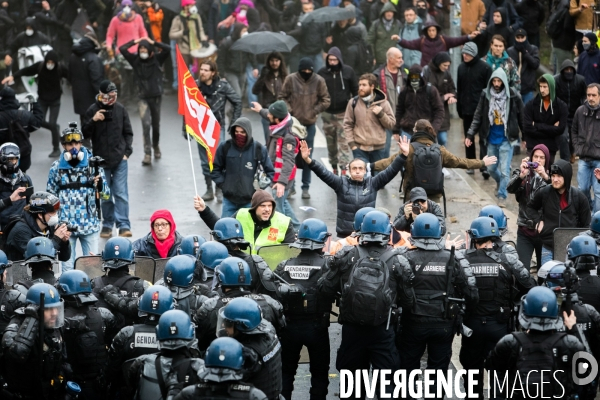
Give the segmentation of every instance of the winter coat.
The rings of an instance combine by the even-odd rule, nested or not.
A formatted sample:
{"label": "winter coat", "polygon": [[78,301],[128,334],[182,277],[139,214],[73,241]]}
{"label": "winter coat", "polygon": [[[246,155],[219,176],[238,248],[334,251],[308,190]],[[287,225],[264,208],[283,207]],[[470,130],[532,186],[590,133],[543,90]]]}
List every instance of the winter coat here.
{"label": "winter coat", "polygon": [[[433,58],[437,54],[441,52],[446,52],[450,49],[461,45],[469,41],[469,37],[466,35],[458,37],[448,37],[441,34],[441,28],[436,22],[427,22],[423,27],[421,32],[422,36],[418,39],[410,40],[400,39],[398,45],[403,48],[421,51],[422,55],[420,64],[422,67],[428,64]],[[426,32],[430,26],[436,26],[438,34],[434,39],[429,38]]]}
{"label": "winter coat", "polygon": [[218,51],[217,62],[219,71],[237,74],[245,74],[247,63],[251,64],[253,69],[259,68],[254,56],[250,53],[238,50],[230,50],[231,46],[240,38],[236,39],[231,36],[226,37],[218,47]]}
{"label": "winter coat", "polygon": [[336,231],[339,236],[349,236],[354,230],[353,226],[354,216],[358,210],[364,207],[374,207],[376,202],[378,190],[382,189],[388,183],[398,174],[406,162],[406,158],[402,155],[388,165],[383,171],[374,177],[365,175],[363,181],[360,182],[352,180],[349,176],[337,176],[330,172],[320,163],[312,158],[310,168],[321,180],[335,191],[337,199],[337,210]]}
{"label": "winter coat", "polygon": [[444,95],[449,94],[454,94],[456,97],[456,87],[449,70],[443,72],[439,69],[439,65],[436,65],[433,60],[423,69],[423,75],[426,83],[431,85],[437,89],[444,106],[444,119],[438,131],[448,131],[450,127],[450,116],[448,100],[444,100]]}
{"label": "winter coat", "polygon": [[[555,96],[555,87],[553,77],[549,74],[542,75],[548,82],[550,93],[550,105],[546,111],[542,98],[539,94],[525,105],[523,123],[523,140],[526,142],[528,153],[538,144],[545,144],[551,154],[558,150],[558,137],[564,133],[567,125],[568,109],[565,103]],[[557,122],[559,122],[558,126],[553,125]]]}
{"label": "winter coat", "polygon": [[600,113],[599,109],[593,110],[589,107],[589,104],[586,99],[583,105],[578,108],[574,116],[571,131],[571,135],[574,153],[582,159],[587,159],[600,160]]}
{"label": "winter coat", "polygon": [[[86,148],[82,147],[80,151],[84,152],[84,158],[74,167],[64,159],[63,155],[52,164],[49,172],[46,191],[55,195],[60,199],[59,221],[66,221],[72,225],[78,226],[80,235],[87,235],[98,232],[100,228],[100,222],[96,205],[96,189],[93,185],[94,176],[89,173],[88,159],[94,155]],[[101,179],[102,185],[99,189],[102,197],[106,198],[110,196],[110,190],[106,180],[103,168],[99,168],[98,174]],[[68,187],[68,185],[78,184],[82,187]]]}
{"label": "winter coat", "polygon": [[341,53],[337,47],[332,47],[327,54],[337,57],[341,65],[341,69],[337,71],[332,70],[326,66],[322,68],[318,71],[318,75],[324,79],[330,96],[330,104],[326,112],[334,114],[345,112],[349,99],[357,95],[358,89],[358,82],[357,77],[353,69],[343,63],[343,59]]}
{"label": "winter coat", "polygon": [[529,36],[537,36],[540,32],[540,26],[544,20],[545,14],[543,2],[536,0],[523,0],[523,1],[515,3],[515,9],[523,21],[522,26]]}
{"label": "winter coat", "polygon": [[[417,16],[415,20],[412,24],[404,23],[399,33],[400,39],[410,42],[416,39],[420,39],[422,34],[423,23],[420,17]],[[403,54],[404,66],[408,68],[415,64],[421,64],[422,54],[420,50],[414,50],[407,48],[405,48],[400,45],[398,45]]]}
{"label": "winter coat", "polygon": [[482,57],[482,60],[489,64],[494,72],[497,68],[502,68],[504,71],[508,80],[508,85],[512,88],[514,88],[519,94],[521,89],[521,81],[516,64],[513,59],[509,57],[507,52],[505,51],[501,57],[497,58],[492,55],[490,50],[486,56]]}
{"label": "winter coat", "polygon": [[[350,148],[355,146],[364,151],[374,151],[384,148],[386,141],[386,129],[393,129],[396,122],[393,111],[383,92],[378,89],[374,89],[372,96],[376,97],[367,105],[360,97],[350,100],[347,105],[343,123],[346,139]],[[374,114],[372,108],[379,105],[382,109],[378,114]]]}
{"label": "winter coat", "polygon": [[[558,37],[552,39],[552,46],[559,49],[568,51],[571,54],[573,50],[574,44],[578,39],[580,33],[575,30],[575,22],[573,18],[566,20],[563,29]],[[553,10],[559,7],[569,7],[570,0],[557,0],[553,5]]]}
{"label": "winter coat", "polygon": [[[68,78],[69,74],[68,68],[58,61],[58,56],[56,52],[50,51],[46,56],[44,61],[37,62],[30,66],[22,69],[13,74],[15,80],[19,79],[22,76],[37,76],[36,81],[38,85],[38,94],[40,99],[49,103],[60,100],[62,93],[61,83],[63,78]],[[52,53],[57,56],[53,60],[55,63],[55,68],[51,71],[46,68],[46,61],[52,58],[47,57]]]}
{"label": "winter coat", "polygon": [[259,95],[260,103],[263,108],[267,108],[276,101],[283,85],[284,78],[281,73],[282,67],[277,77],[270,69],[269,64],[271,56],[268,56],[258,78],[252,88],[252,94]]}
{"label": "winter coat", "polygon": [[[402,90],[405,90],[406,86],[405,85],[409,70],[405,66],[406,64],[400,67],[398,72],[396,84],[395,86],[391,73],[385,64],[373,72],[377,79],[377,88],[385,93],[388,101],[393,110],[396,110],[398,97]],[[381,77],[382,72],[385,76]]]}
{"label": "winter coat", "polygon": [[510,1],[506,0],[500,0],[498,3],[491,1],[486,2],[486,11],[483,18],[488,27],[494,25],[493,14],[497,8],[502,7],[506,9],[508,16],[509,27],[511,27],[513,32],[522,27],[523,20],[516,11],[513,5]]}
{"label": "winter coat", "polygon": [[474,115],[472,124],[467,133],[467,137],[473,141],[475,134],[479,133],[480,137],[486,141],[490,130],[490,123],[488,114],[489,110],[490,91],[494,90],[492,84],[492,79],[495,77],[502,79],[505,90],[509,90],[510,103],[507,107],[507,113],[508,123],[505,129],[505,134],[509,141],[514,141],[519,139],[519,130],[523,131],[523,122],[524,106],[520,95],[515,89],[509,87],[506,76],[500,68],[493,72],[488,82],[487,88],[481,93],[478,105]]}
{"label": "winter coat", "polygon": [[521,79],[521,85],[520,94],[526,94],[536,90],[537,70],[540,64],[539,51],[537,46],[531,44],[526,40],[522,48],[519,43],[515,43],[515,45],[507,50],[509,57],[514,61]]}
{"label": "winter coat", "polygon": [[[569,9],[570,15],[574,18],[575,22],[575,30],[591,30],[593,25],[593,8],[596,4],[595,0],[570,0]],[[585,9],[580,9],[581,4],[587,4],[589,7]]]}
{"label": "winter coat", "polygon": [[315,123],[319,114],[327,109],[330,104],[330,98],[325,81],[322,77],[315,73],[306,81],[296,72],[287,76],[285,80],[281,91],[279,95],[279,99],[284,100],[287,105],[289,113],[296,118],[304,125],[310,125]]}
{"label": "winter coat", "polygon": [[327,36],[327,26],[323,23],[310,22],[305,24],[302,22],[306,15],[301,15],[296,20],[294,29],[288,32],[288,35],[292,36],[298,40],[299,44],[297,51],[301,54],[308,55],[316,55],[321,53],[322,48],[325,44],[325,40]]}
{"label": "winter coat", "polygon": [[[217,149],[213,165],[213,170],[211,176],[217,187],[221,188],[225,198],[234,204],[244,205],[250,202],[255,191],[253,184],[255,174],[259,164],[270,179],[273,180],[274,174],[274,168],[265,146],[253,139],[251,122],[243,117],[236,120],[229,128],[230,139],[225,142],[220,143]],[[243,128],[247,134],[247,140],[244,148],[239,148],[235,143],[235,126]]]}
{"label": "winter coat", "polygon": [[91,39],[85,37],[78,43],[73,45],[72,52],[69,62],[69,81],[72,86],[74,112],[82,117],[93,103],[100,89],[100,84],[104,79],[104,69],[103,64],[97,54],[99,50]]}
{"label": "winter coat", "polygon": [[18,49],[23,48],[41,45],[51,45],[51,39],[44,34],[34,29],[34,33],[32,36],[28,36],[23,32],[19,33],[10,44],[10,53],[13,59],[18,59]]}
{"label": "winter coat", "polygon": [[515,44],[514,32],[511,29],[508,23],[509,18],[507,9],[504,7],[497,7],[495,11],[499,12],[502,17],[502,21],[498,24],[493,23],[487,26],[486,30],[484,31],[473,40],[478,45],[478,56],[483,57],[490,49],[491,41],[494,35],[501,35],[506,41],[505,50]]}
{"label": "winter coat", "polygon": [[346,31],[346,37],[349,43],[350,43],[345,53],[343,53],[346,65],[353,69],[353,70],[358,77],[366,73],[371,73],[373,69],[373,64],[363,62],[368,59],[367,49],[369,49],[369,45],[362,37],[362,31],[360,27],[354,26]]}
{"label": "winter coat", "polygon": [[231,121],[236,121],[241,116],[242,108],[242,101],[240,96],[231,86],[227,81],[223,80],[218,76],[214,76],[211,86],[213,90],[212,94],[202,90],[202,86],[198,80],[196,82],[217,120],[221,126],[225,126],[226,121],[225,116],[225,110],[227,101],[229,101],[233,107],[233,115]]}
{"label": "winter coat", "polygon": [[588,228],[591,221],[591,215],[589,202],[584,193],[580,190],[571,186],[572,172],[572,168],[569,162],[564,160],[555,160],[555,164],[562,170],[567,193],[567,207],[563,210],[560,209],[560,195],[552,185],[548,185],[536,191],[533,198],[527,205],[527,215],[531,216],[535,216],[537,211],[541,210],[541,217],[532,221],[536,229],[540,220],[544,222],[540,235],[543,242],[543,246],[553,251],[554,241],[554,230],[557,228]]}
{"label": "winter coat", "polygon": [[23,210],[29,201],[29,198],[23,197],[14,202],[10,199],[10,197],[14,191],[21,187],[29,187],[33,186],[31,178],[27,175],[20,172],[14,179],[0,175],[0,227],[5,227],[9,222],[13,216],[20,216],[23,214]]}
{"label": "winter coat", "polygon": [[[114,44],[116,49],[118,49],[127,43],[136,39],[148,37],[148,33],[145,28],[143,19],[137,12],[132,21],[125,21],[120,19],[119,16],[114,16],[111,20],[106,33],[106,48],[112,50]],[[133,53],[137,53],[138,45],[129,46],[129,52]],[[115,36],[116,38],[116,44],[115,41]]]}
{"label": "winter coat", "polygon": [[[401,130],[408,132],[412,132],[416,121],[420,119],[426,119],[430,121],[435,131],[439,131],[444,120],[444,107],[442,99],[437,89],[432,86],[426,85],[423,76],[420,77],[421,85],[417,91],[416,91],[405,81],[406,89],[399,94],[396,110],[396,125],[395,130],[397,134]],[[410,68],[409,73],[417,73],[421,74],[421,68],[416,65]]]}
{"label": "winter coat", "polygon": [[106,119],[99,121],[93,121],[93,116],[101,109],[108,109],[101,103],[97,101],[87,109],[84,119],[84,124],[82,131],[85,138],[91,139],[94,151],[96,155],[102,157],[105,161],[105,169],[115,169],[123,159],[124,156],[130,157],[133,151],[132,145],[133,139],[133,132],[128,113],[124,106],[117,102],[111,107],[113,116],[111,120]]}
{"label": "winter coat", "polygon": [[[169,32],[169,39],[176,41],[178,46],[181,53],[185,55],[190,55],[189,31],[185,25],[181,15],[176,15],[173,20]],[[202,19],[197,17],[196,21],[198,21],[198,29],[197,33],[199,41],[200,42],[209,40],[203,28]]]}
{"label": "winter coat", "polygon": [[475,58],[467,63],[463,61],[458,68],[457,77],[457,101],[456,105],[458,114],[461,119],[467,116],[474,116],[482,91],[486,89],[492,73],[492,68],[485,62],[478,58]]}
{"label": "winter coat", "polygon": [[216,44],[220,41],[219,32],[217,28],[218,23],[221,21],[221,7],[226,7],[225,15],[231,15],[234,11],[237,6],[237,2],[230,1],[228,4],[222,4],[219,0],[211,1],[210,10],[204,15],[207,15],[206,25],[204,28],[206,34],[209,40],[213,40]]}
{"label": "winter coat", "polygon": [[[155,42],[154,46],[145,40],[140,41],[139,46],[146,47],[151,56],[145,60],[141,59],[138,54],[133,54],[128,51],[135,43],[131,41],[120,47],[120,51],[132,67],[134,72],[135,82],[138,92],[139,98],[143,99],[162,96],[163,92],[163,73],[162,66],[166,60],[170,55],[171,47],[165,44],[159,42]],[[155,46],[162,51],[155,51]]]}
{"label": "winter coat", "polygon": [[[273,184],[280,183],[286,186],[286,189],[290,189],[294,183],[294,178],[297,170],[295,162],[296,156],[299,150],[299,143],[297,139],[291,132],[293,121],[290,117],[287,125],[275,133],[271,132],[267,146],[269,158],[276,169],[277,156],[279,139],[282,139],[281,144],[282,165],[280,171],[276,171],[276,174],[273,179]],[[261,117],[267,119],[268,110],[262,109],[260,113]]]}
{"label": "winter coat", "polygon": [[[414,204],[410,201],[405,203],[400,206],[399,211],[393,222],[393,225],[396,230],[411,233],[411,226],[414,221],[412,217],[407,218],[404,209],[407,204]],[[427,211],[424,212],[429,213],[435,215],[438,219],[441,229],[441,234],[442,236],[446,234],[445,216],[440,205],[432,200],[427,199]]]}
{"label": "winter coat", "polygon": [[587,51],[584,51],[579,54],[579,58],[578,62],[577,73],[585,77],[586,84],[596,83],[600,83],[600,51],[594,44],[594,47]]}
{"label": "winter coat", "polygon": [[560,73],[554,76],[556,91],[556,97],[565,102],[569,111],[568,124],[569,130],[572,125],[572,121],[576,111],[583,103],[586,99],[587,85],[583,76],[575,73],[572,80],[567,80],[564,75],[564,69],[571,67],[576,71],[573,61],[567,59],[561,64]]}
{"label": "winter coat", "polygon": [[461,34],[466,35],[470,34],[477,29],[478,23],[482,21],[485,13],[486,8],[484,2],[481,0],[461,0]]}
{"label": "winter coat", "polygon": [[[387,2],[382,8],[378,19],[373,22],[368,32],[366,42],[372,47],[377,65],[381,65],[386,63],[386,54],[389,48],[396,46],[396,41],[392,40],[391,36],[399,33],[402,26],[401,22],[397,19],[396,8],[391,2]],[[384,12],[393,11],[394,15],[390,29],[387,30],[384,23]]]}
{"label": "winter coat", "polygon": [[[159,259],[161,258],[156,248],[155,241],[152,235],[152,231],[145,236],[136,240],[132,244],[136,256],[150,257],[154,259]],[[181,243],[183,237],[177,230],[175,233],[175,241],[169,250],[167,259],[178,255],[177,251]]]}
{"label": "winter coat", "polygon": [[332,43],[330,44],[325,43],[322,50],[328,51],[332,47],[338,47],[342,53],[342,54],[348,63],[347,54],[348,47],[352,45],[353,43],[347,35],[348,30],[353,27],[358,27],[361,34],[360,36],[363,40],[367,38],[367,31],[365,26],[356,18],[354,25],[347,24],[343,29],[336,23],[334,23],[332,28],[330,29],[329,34],[332,38]]}

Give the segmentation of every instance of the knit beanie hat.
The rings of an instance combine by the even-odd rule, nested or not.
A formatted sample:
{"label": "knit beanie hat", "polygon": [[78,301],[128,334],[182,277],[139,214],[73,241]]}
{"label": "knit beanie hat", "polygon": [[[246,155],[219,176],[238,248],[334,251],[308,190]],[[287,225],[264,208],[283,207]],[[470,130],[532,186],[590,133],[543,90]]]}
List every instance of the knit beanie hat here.
{"label": "knit beanie hat", "polygon": [[252,197],[251,202],[251,210],[255,211],[257,207],[261,204],[268,201],[272,202],[273,206],[273,211],[275,210],[276,206],[275,200],[274,199],[272,195],[268,191],[262,190],[257,190]]}
{"label": "knit beanie hat", "polygon": [[186,6],[195,4],[195,0],[181,0],[181,7],[185,7]]}
{"label": "knit beanie hat", "polygon": [[478,48],[476,44],[472,42],[468,42],[466,43],[465,43],[462,49],[461,53],[471,55],[472,57],[476,57],[478,53]]}
{"label": "knit beanie hat", "polygon": [[309,70],[314,71],[314,64],[311,58],[305,57],[301,59],[299,63],[298,71]]}
{"label": "knit beanie hat", "polygon": [[288,114],[288,109],[286,103],[282,100],[278,100],[270,105],[268,109],[269,113],[280,120],[283,120]]}
{"label": "knit beanie hat", "polygon": [[109,92],[117,91],[117,89],[116,85],[112,82],[108,80],[105,80],[101,82],[100,87],[100,92],[106,94],[111,93]]}
{"label": "knit beanie hat", "polygon": [[589,32],[583,35],[588,38],[592,44],[596,44],[598,40],[598,39],[596,34],[592,32]]}

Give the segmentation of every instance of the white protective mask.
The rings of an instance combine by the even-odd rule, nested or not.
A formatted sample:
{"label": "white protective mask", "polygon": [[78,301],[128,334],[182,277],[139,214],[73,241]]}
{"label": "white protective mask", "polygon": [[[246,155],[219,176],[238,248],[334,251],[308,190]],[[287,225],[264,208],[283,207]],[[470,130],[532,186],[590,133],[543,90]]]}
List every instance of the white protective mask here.
{"label": "white protective mask", "polygon": [[53,70],[55,68],[55,64],[53,63],[46,63],[46,68],[49,70]]}
{"label": "white protective mask", "polygon": [[34,34],[34,30],[32,29],[26,29],[25,34],[28,36],[32,36]]}
{"label": "white protective mask", "polygon": [[241,37],[243,37],[249,34],[248,33],[247,31],[245,32],[242,34],[241,33]]}
{"label": "white protective mask", "polygon": [[189,10],[190,14],[197,14],[198,10],[196,6],[195,5],[191,7],[190,8]]}
{"label": "white protective mask", "polygon": [[144,60],[148,59],[149,57],[149,53],[139,53],[140,58]]}
{"label": "white protective mask", "polygon": [[125,6],[124,8],[123,6],[123,11],[125,14],[129,14],[131,12],[131,8],[129,6]]}
{"label": "white protective mask", "polygon": [[242,8],[238,14],[239,16],[244,17],[246,16],[247,12],[247,10],[243,9]]}
{"label": "white protective mask", "polygon": [[50,227],[53,227],[57,225],[59,221],[59,219],[58,215],[54,215],[47,221],[47,225]]}

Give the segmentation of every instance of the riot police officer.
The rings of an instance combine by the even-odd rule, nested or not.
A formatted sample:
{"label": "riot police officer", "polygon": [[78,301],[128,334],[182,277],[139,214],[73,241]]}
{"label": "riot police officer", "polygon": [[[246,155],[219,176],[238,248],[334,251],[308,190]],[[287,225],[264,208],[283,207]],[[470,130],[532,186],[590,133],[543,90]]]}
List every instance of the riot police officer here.
{"label": "riot police officer", "polygon": [[17,290],[12,289],[7,284],[8,275],[12,275],[12,263],[7,258],[5,253],[0,250],[0,334],[2,334],[13,316],[15,311],[20,308],[26,306],[26,292],[25,294]]}
{"label": "riot police officer", "polygon": [[327,225],[321,220],[310,218],[301,223],[296,242],[289,245],[302,250],[297,257],[283,261],[278,265],[275,272],[291,285],[289,291],[281,296],[286,322],[286,326],[281,333],[283,389],[282,394],[287,400],[291,400],[295,375],[302,346],[306,346],[309,352],[311,377],[311,399],[325,399],[328,391],[329,379],[328,375],[329,371],[330,347],[328,327],[334,297],[317,292],[317,281],[328,272],[328,262],[323,253],[326,240],[330,235],[327,230]]}
{"label": "riot police officer", "polygon": [[221,296],[208,299],[204,296],[203,303],[196,313],[194,320],[198,328],[198,335],[201,339],[200,348],[205,349],[212,341],[217,328],[218,310],[229,303],[231,300],[240,297],[247,297],[252,299],[259,304],[263,318],[271,323],[278,333],[285,327],[285,318],[283,314],[283,305],[266,294],[255,294],[250,291],[252,282],[250,269],[245,261],[236,257],[229,257],[221,262],[215,270],[215,279],[217,283],[217,287],[222,292]]}
{"label": "riot police officer", "polygon": [[502,337],[516,329],[512,321],[513,301],[520,299],[530,288],[538,286],[515,254],[496,253],[493,249],[493,240],[501,235],[495,220],[489,217],[478,217],[471,223],[469,235],[474,247],[466,251],[464,255],[471,267],[479,293],[479,303],[474,307],[467,307],[464,324],[473,331],[470,337],[462,335],[462,345],[460,351],[460,361],[466,370],[474,369],[479,370],[479,374],[476,378],[475,392],[483,399],[483,384],[484,380],[483,369],[485,357]]}
{"label": "riot police officer", "polygon": [[[559,315],[559,309],[556,297],[550,288],[539,286],[533,288],[523,297],[522,304],[519,314],[519,322],[523,328],[524,332],[514,332],[503,337],[496,345],[486,360],[486,367],[491,374],[489,382],[493,382],[494,374],[499,379],[503,379],[507,373],[512,377],[518,372],[521,382],[520,391],[526,390],[530,393],[540,393],[543,389],[544,397],[560,397],[566,399],[572,399],[576,392],[572,374],[573,368],[572,363],[574,354],[580,351],[584,351],[584,347],[577,337],[560,330],[566,326],[568,330],[577,329],[575,315],[563,313],[564,321]],[[491,387],[490,398],[510,396],[510,392],[514,386],[514,381],[504,386],[509,393],[501,393],[500,388]],[[545,377],[540,371],[545,371]]]}
{"label": "riot police officer", "polygon": [[106,381],[110,383],[110,398],[115,398],[115,394],[119,389],[123,391],[121,377],[122,379],[123,364],[126,360],[130,360],[145,354],[155,353],[159,350],[156,334],[156,329],[160,316],[167,311],[175,308],[173,296],[170,290],[163,286],[158,285],[154,285],[147,288],[140,298],[138,307],[139,316],[143,318],[142,323],[126,326],[121,329],[114,339],[108,351],[109,358],[106,371]]}
{"label": "riot police officer", "polygon": [[[454,334],[461,331],[461,316],[462,302],[472,307],[476,305],[479,299],[478,291],[469,263],[460,252],[455,254],[445,249],[445,240],[441,233],[441,227],[438,219],[434,214],[425,213],[417,216],[412,225],[410,243],[416,248],[408,250],[401,248],[411,267],[411,277],[403,280],[402,284],[408,283],[414,292],[415,300],[411,306],[403,310],[402,321],[402,332],[399,343],[399,350],[402,355],[402,367],[409,374],[414,370],[420,369],[420,360],[427,348],[428,355],[427,368],[446,372],[450,363],[451,349]],[[435,393],[435,386],[431,392]]]}
{"label": "riot police officer", "polygon": [[600,247],[600,211],[598,211],[593,214],[592,219],[590,225],[590,229],[586,231],[579,234],[579,235],[583,235],[592,237]]}
{"label": "riot police officer", "polygon": [[65,308],[65,324],[63,330],[68,359],[75,380],[81,388],[83,398],[100,400],[104,389],[103,374],[107,359],[107,351],[106,346],[110,344],[115,333],[116,321],[113,314],[108,309],[96,307],[97,298],[92,294],[91,285],[88,275],[84,272],[79,270],[70,270],[62,274],[57,285],[58,291],[64,300]]}
{"label": "riot police officer", "polygon": [[600,310],[600,277],[596,275],[591,275],[590,271],[595,270],[600,260],[597,243],[593,238],[585,235],[581,235],[572,239],[567,250],[567,258],[572,262],[579,280],[579,287],[577,291],[579,298],[583,303],[592,305],[596,310]]}
{"label": "riot police officer", "polygon": [[181,391],[173,400],[204,400],[229,399],[254,400],[267,400],[267,396],[263,392],[252,385],[241,381],[243,377],[244,360],[243,353],[243,347],[237,340],[227,337],[222,337],[214,340],[207,349],[204,360],[206,368],[197,375],[203,381],[195,386],[189,386]]}
{"label": "riot police officer", "polygon": [[222,244],[215,241],[203,243],[200,247],[197,257],[196,269],[194,273],[194,282],[210,284],[214,290],[214,284],[213,280],[215,268],[226,258],[229,257],[227,248]]}
{"label": "riot police officer", "polygon": [[156,337],[160,351],[159,353],[143,355],[135,359],[126,372],[128,380],[129,387],[135,388],[135,399],[171,399],[184,388],[199,381],[198,373],[204,369],[204,361],[198,357],[199,353],[192,323],[188,314],[180,310],[170,310],[161,315],[156,328]]}
{"label": "riot police officer", "polygon": [[500,235],[493,240],[494,244],[494,251],[502,253],[516,253],[516,249],[511,245],[505,242],[500,238],[508,231],[507,224],[507,219],[502,208],[496,205],[489,205],[482,208],[479,214],[479,217],[489,217],[495,220],[498,226],[499,231]]}
{"label": "riot police officer", "polygon": [[50,239],[43,237],[35,237],[30,240],[25,251],[25,261],[21,264],[23,268],[30,268],[31,273],[30,278],[23,279],[23,277],[16,282],[13,287],[25,294],[35,283],[43,282],[54,285],[56,281],[54,269],[58,269],[57,253]]}
{"label": "riot police officer", "polygon": [[264,392],[269,400],[278,400],[282,385],[281,360],[281,344],[273,327],[266,319],[262,318],[261,308],[257,302],[247,297],[239,297],[231,300],[226,306],[221,308],[218,313],[217,337],[229,336],[237,340],[245,347],[250,350],[248,356],[256,362],[249,363],[253,366],[248,371],[244,379]]}
{"label": "riot police officer", "polygon": [[[354,370],[373,368],[395,370],[399,368],[400,363],[399,354],[395,344],[395,324],[392,317],[397,300],[404,305],[413,300],[410,290],[399,292],[397,288],[397,282],[403,278],[403,274],[410,273],[410,266],[405,258],[398,255],[398,249],[393,249],[388,243],[392,228],[388,215],[380,211],[371,211],[365,215],[360,229],[359,244],[355,246],[347,246],[335,255],[329,272],[318,281],[319,292],[333,297],[342,287],[339,321],[342,325],[342,341],[337,354],[336,367],[339,371],[343,369]],[[386,391],[390,392],[390,387],[386,387]],[[378,277],[375,281],[371,277]]]}
{"label": "riot police officer", "polygon": [[[46,399],[53,400],[58,399],[62,391],[61,378],[65,356],[65,346],[60,330],[64,322],[64,304],[56,288],[46,283],[37,283],[28,290],[26,298],[27,306],[23,309],[18,310],[6,329],[2,339],[2,373],[7,385],[3,390],[3,398],[32,399]],[[43,310],[40,311],[42,292],[44,300]]]}
{"label": "riot police officer", "polygon": [[128,239],[121,237],[116,237],[108,240],[102,253],[102,267],[106,274],[93,279],[92,282],[92,290],[94,294],[99,300],[97,306],[109,309],[116,317],[121,327],[132,324],[134,319],[106,301],[105,294],[110,293],[114,291],[125,292],[127,297],[137,299],[142,295],[149,284],[143,280],[129,273],[129,266],[134,263],[134,253],[132,245]]}
{"label": "riot police officer", "polygon": [[187,254],[195,257],[197,257],[200,246],[206,242],[206,241],[202,236],[198,235],[188,235],[183,238],[181,242],[177,253],[181,255]]}

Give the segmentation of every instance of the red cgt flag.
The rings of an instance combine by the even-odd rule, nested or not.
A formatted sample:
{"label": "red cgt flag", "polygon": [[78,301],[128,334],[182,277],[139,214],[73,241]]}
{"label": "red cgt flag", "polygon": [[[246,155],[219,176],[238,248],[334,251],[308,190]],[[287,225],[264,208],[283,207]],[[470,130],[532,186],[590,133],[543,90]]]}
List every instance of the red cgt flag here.
{"label": "red cgt flag", "polygon": [[177,57],[178,81],[178,113],[184,116],[185,128],[186,132],[197,141],[200,145],[206,149],[210,169],[212,172],[214,156],[219,143],[221,127],[200,91],[187,66],[177,45],[176,49]]}

